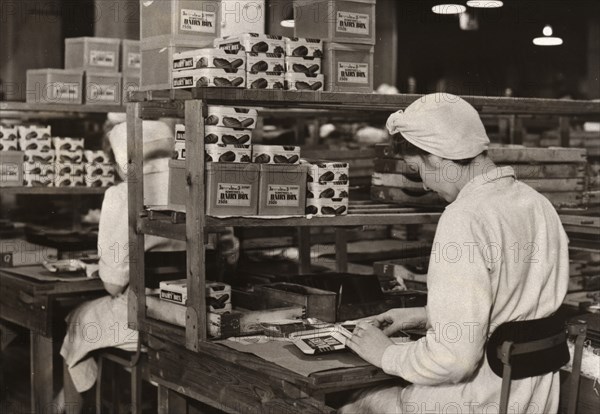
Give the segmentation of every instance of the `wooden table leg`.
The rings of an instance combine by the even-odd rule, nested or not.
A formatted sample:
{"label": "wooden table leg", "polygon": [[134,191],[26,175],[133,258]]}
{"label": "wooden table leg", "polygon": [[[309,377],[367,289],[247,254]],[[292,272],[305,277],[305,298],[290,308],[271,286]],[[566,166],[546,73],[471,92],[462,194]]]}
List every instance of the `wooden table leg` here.
{"label": "wooden table leg", "polygon": [[31,331],[30,336],[30,362],[31,400],[31,404],[32,412],[48,412],[50,405],[52,404],[54,391],[53,386],[53,341],[51,337],[46,337]]}
{"label": "wooden table leg", "polygon": [[336,262],[336,269],[338,273],[347,273],[348,269],[348,263],[347,240],[348,242],[347,230],[344,228],[336,228],[335,232]]}
{"label": "wooden table leg", "polygon": [[187,403],[186,398],[182,395],[170,389],[159,384],[158,387],[158,414],[187,414]]}

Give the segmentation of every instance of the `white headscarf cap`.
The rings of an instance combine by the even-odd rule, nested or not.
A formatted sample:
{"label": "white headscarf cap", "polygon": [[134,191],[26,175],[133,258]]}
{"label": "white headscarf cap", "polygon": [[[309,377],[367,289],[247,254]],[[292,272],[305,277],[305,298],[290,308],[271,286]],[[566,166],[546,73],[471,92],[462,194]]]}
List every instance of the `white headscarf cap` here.
{"label": "white headscarf cap", "polygon": [[[166,123],[159,121],[143,121],[143,144],[144,160],[148,154],[159,152],[163,152],[167,153],[173,151],[173,133],[170,128]],[[127,124],[124,122],[115,126],[108,134],[108,138],[114,154],[116,164],[121,168],[125,169],[127,164]]]}
{"label": "white headscarf cap", "polygon": [[460,160],[473,158],[487,150],[490,142],[478,113],[472,106],[460,97],[445,93],[437,93],[424,96],[411,104],[405,111],[398,111],[390,116],[386,126],[391,135],[399,133],[409,142],[427,152],[449,160]]}

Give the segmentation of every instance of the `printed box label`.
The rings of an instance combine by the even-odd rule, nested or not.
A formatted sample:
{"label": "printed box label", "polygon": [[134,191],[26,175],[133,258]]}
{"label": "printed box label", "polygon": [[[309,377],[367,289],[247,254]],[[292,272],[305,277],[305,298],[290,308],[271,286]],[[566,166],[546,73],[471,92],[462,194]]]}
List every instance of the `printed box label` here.
{"label": "printed box label", "polygon": [[370,16],[366,14],[354,13],[339,11],[337,13],[337,22],[336,31],[339,33],[347,33],[351,34],[364,35],[368,36],[370,32]]}
{"label": "printed box label", "polygon": [[300,186],[294,185],[268,185],[267,194],[267,206],[272,207],[299,207],[300,191]]}
{"label": "printed box label", "polygon": [[90,53],[90,66],[106,67],[110,68],[116,66],[116,56],[114,52],[109,51],[91,50]]}
{"label": "printed box label", "polygon": [[365,63],[360,63],[338,62],[338,82],[343,83],[352,83],[369,84],[369,64]]}
{"label": "printed box label", "polygon": [[252,185],[248,184],[217,183],[217,198],[216,203],[220,206],[226,206],[247,207],[251,206],[251,197]]}
{"label": "printed box label", "polygon": [[205,33],[216,33],[216,27],[217,21],[215,12],[208,12],[199,10],[183,9],[181,11],[180,30],[185,31],[189,31]]}

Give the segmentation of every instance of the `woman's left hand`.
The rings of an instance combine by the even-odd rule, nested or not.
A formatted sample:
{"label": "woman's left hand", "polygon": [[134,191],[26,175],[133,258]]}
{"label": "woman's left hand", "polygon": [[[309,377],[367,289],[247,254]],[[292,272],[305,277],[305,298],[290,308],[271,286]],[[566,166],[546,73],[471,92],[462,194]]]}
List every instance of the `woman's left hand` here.
{"label": "woman's left hand", "polygon": [[383,355],[388,346],[393,345],[393,342],[378,328],[367,322],[360,322],[354,330],[352,337],[347,340],[346,345],[355,352],[362,358],[368,362],[380,368]]}

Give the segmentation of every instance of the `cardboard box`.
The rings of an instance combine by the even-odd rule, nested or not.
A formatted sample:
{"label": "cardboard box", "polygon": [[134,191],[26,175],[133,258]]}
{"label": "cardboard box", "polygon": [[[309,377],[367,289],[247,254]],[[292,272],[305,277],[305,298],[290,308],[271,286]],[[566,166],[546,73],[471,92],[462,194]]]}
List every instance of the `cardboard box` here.
{"label": "cardboard box", "polygon": [[214,44],[215,47],[227,50],[235,51],[242,50],[240,51],[259,53],[272,53],[281,55],[285,55],[285,39],[281,36],[252,33],[243,33],[241,34],[215,39]]}
{"label": "cardboard box", "polygon": [[209,145],[205,145],[205,162],[226,163],[251,163],[252,150],[250,145],[231,145],[211,144]]}
{"label": "cardboard box", "polygon": [[22,151],[29,152],[45,152],[52,151],[53,147],[51,138],[47,138],[27,139],[19,138],[19,146]]}
{"label": "cardboard box", "polygon": [[18,144],[17,140],[14,140],[0,139],[0,151],[17,151],[18,149]]}
{"label": "cardboard box", "polygon": [[285,53],[287,57],[298,58],[321,58],[323,55],[323,41],[319,39],[301,38],[294,37],[290,38],[285,38]]}
{"label": "cardboard box", "polygon": [[164,300],[182,305],[187,305],[187,279],[179,279],[181,280],[165,281],[161,281],[159,285],[160,294],[160,298]]}
{"label": "cardboard box", "polygon": [[26,102],[35,104],[40,103],[51,104],[49,103],[62,104],[82,104],[84,95],[83,82],[84,70],[74,69],[35,69],[26,71],[26,86],[27,90],[26,97]]}
{"label": "cardboard box", "polygon": [[43,151],[35,150],[28,150],[24,152],[24,161],[29,162],[52,163],[56,160],[55,150],[47,150]]}
{"label": "cardboard box", "polygon": [[31,140],[46,140],[51,138],[51,126],[29,125],[24,126],[17,126],[19,140],[27,142]]}
{"label": "cardboard box", "polygon": [[257,145],[253,145],[252,152],[252,162],[260,164],[277,164],[296,165],[300,163],[300,147],[292,146]]}
{"label": "cardboard box", "polygon": [[251,145],[252,134],[250,130],[236,129],[223,127],[205,126],[205,144],[241,145]]}
{"label": "cardboard box", "polygon": [[286,68],[286,72],[291,73],[302,73],[308,75],[314,75],[322,73],[322,58],[318,57],[302,57],[286,56],[285,59]]}
{"label": "cardboard box", "polygon": [[169,162],[169,175],[168,198],[168,208],[175,211],[186,211],[186,202],[188,195],[186,183],[186,164],[184,160],[175,160],[171,159]]}
{"label": "cardboard box", "polygon": [[211,68],[198,69],[174,72],[172,84],[173,89],[182,89],[196,87],[222,87],[245,88],[246,84],[246,72],[243,70],[230,70]]}
{"label": "cardboard box", "polygon": [[76,175],[68,176],[63,176],[55,175],[54,187],[77,187],[86,185],[85,181],[84,176],[74,176]]}
{"label": "cardboard box", "polygon": [[0,125],[0,140],[7,141],[15,141],[16,143],[18,136],[18,130],[16,126],[10,126]]}
{"label": "cardboard box", "polygon": [[304,91],[302,90],[315,91],[320,91],[324,89],[325,85],[325,78],[323,74],[318,74],[311,76],[307,75],[303,73],[298,73],[288,72],[285,76],[285,89],[287,90]]}
{"label": "cardboard box", "polygon": [[67,151],[84,150],[84,138],[68,138],[54,137],[52,139],[52,143],[55,150],[60,151]]}
{"label": "cardboard box", "polygon": [[91,72],[87,71],[85,78],[85,105],[112,105],[119,106],[121,105],[122,83],[122,75],[119,73],[115,74],[109,73]]}
{"label": "cardboard box", "polygon": [[129,93],[140,90],[141,80],[140,76],[123,75],[122,82],[122,106],[129,102]]}
{"label": "cardboard box", "polygon": [[277,283],[275,284],[260,286],[255,289],[266,299],[268,305],[283,302],[300,305],[306,307],[306,316],[309,318],[316,318],[324,322],[334,323],[336,320],[336,315],[337,295],[333,292],[304,286],[290,283]]}
{"label": "cardboard box", "polygon": [[55,248],[38,245],[19,239],[4,239],[0,241],[0,267],[10,267],[27,266],[40,264],[46,261],[56,261],[58,252]]}
{"label": "cardboard box", "polygon": [[24,153],[20,151],[0,151],[0,187],[18,187],[22,185],[23,181],[23,169]]}
{"label": "cardboard box", "polygon": [[194,50],[205,47],[212,46],[212,41],[199,38],[163,36],[141,41],[142,66],[140,85],[140,90],[144,91],[166,89],[171,89],[172,85],[173,73],[172,64],[174,55],[177,53]]}
{"label": "cardboard box", "polygon": [[156,0],[154,1],[140,1],[140,34],[142,41],[159,36],[167,35],[184,39],[195,40],[212,43],[214,39],[220,36],[221,30],[221,0]]}
{"label": "cardboard box", "polygon": [[86,179],[85,182],[86,187],[109,187],[115,184],[115,180],[114,176],[98,176],[91,179]]}
{"label": "cardboard box", "polygon": [[111,161],[108,155],[104,151],[100,150],[84,150],[84,161],[88,163],[95,164],[107,164],[112,165]]}
{"label": "cardboard box", "polygon": [[214,68],[228,70],[246,70],[246,54],[241,51],[226,51],[222,49],[214,48],[206,48],[202,49],[196,49],[178,53],[173,55],[172,68],[173,72],[180,71],[207,68]]}
{"label": "cardboard box", "polygon": [[349,200],[348,198],[331,199],[327,198],[314,198],[312,199],[307,199],[306,212],[307,215],[324,216],[340,216],[348,214]]}
{"label": "cardboard box", "polygon": [[247,89],[269,89],[280,90],[284,89],[285,78],[283,73],[275,72],[254,73],[248,72],[247,75]]}
{"label": "cardboard box", "polygon": [[253,108],[218,106],[209,106],[207,116],[205,120],[205,126],[216,126],[241,129],[255,129],[258,116],[257,110]]}
{"label": "cardboard box", "polygon": [[57,161],[55,164],[55,172],[57,177],[62,177],[66,178],[71,177],[79,177],[84,178],[84,168],[83,164],[78,163],[60,162]]}
{"label": "cardboard box", "polygon": [[27,187],[53,187],[54,185],[55,176],[53,172],[49,174],[44,176],[37,174],[30,174],[24,173],[23,180],[23,185]]}
{"label": "cardboard box", "polygon": [[121,71],[124,76],[130,76],[139,78],[141,74],[141,60],[140,41],[138,40],[122,39],[121,56],[121,65],[122,69]]}
{"label": "cardboard box", "polygon": [[307,182],[318,182],[320,183],[337,181],[342,182],[349,182],[349,164],[347,163],[322,160],[301,160],[301,163],[309,165],[309,168]]}
{"label": "cardboard box", "polygon": [[48,163],[40,162],[23,162],[23,171],[24,175],[33,176],[37,175],[40,176],[45,177],[50,175],[54,176],[55,172],[55,166],[53,162]]}
{"label": "cardboard box", "polygon": [[259,166],[254,164],[213,163],[207,163],[206,182],[206,214],[212,216],[255,216],[258,212],[259,186]]}
{"label": "cardboard box", "polygon": [[262,216],[295,216],[304,215],[306,202],[306,181],[307,167],[298,165],[273,165],[265,164],[260,166],[260,193],[258,214]]}
{"label": "cardboard box", "polygon": [[56,162],[60,163],[64,163],[81,164],[83,161],[83,150],[76,150],[72,151],[62,150],[55,150],[55,158]]}
{"label": "cardboard box", "polygon": [[314,199],[326,198],[330,199],[339,198],[349,198],[349,183],[346,181],[340,181],[336,182],[322,183],[317,183],[311,182],[307,184],[307,198]]}
{"label": "cardboard box", "polygon": [[281,73],[285,72],[285,58],[283,54],[267,53],[259,53],[249,52],[247,55],[247,62],[246,71],[253,73],[259,73],[270,72]]}
{"label": "cardboard box", "polygon": [[99,177],[114,177],[115,171],[113,165],[108,164],[90,163],[85,163],[84,166],[86,181],[92,181]]}
{"label": "cardboard box", "polygon": [[376,0],[294,0],[295,37],[315,38],[338,42],[360,44],[375,45],[376,39]]}
{"label": "cardboard box", "polygon": [[115,73],[119,72],[120,66],[120,55],[121,39],[92,37],[65,38],[65,69],[76,69],[88,71],[99,72]]}
{"label": "cardboard box", "polygon": [[336,43],[325,43],[325,55],[323,61],[323,72],[325,76],[326,85],[325,90],[335,92],[355,92],[372,93],[374,89],[373,83],[374,67],[374,46]]}

